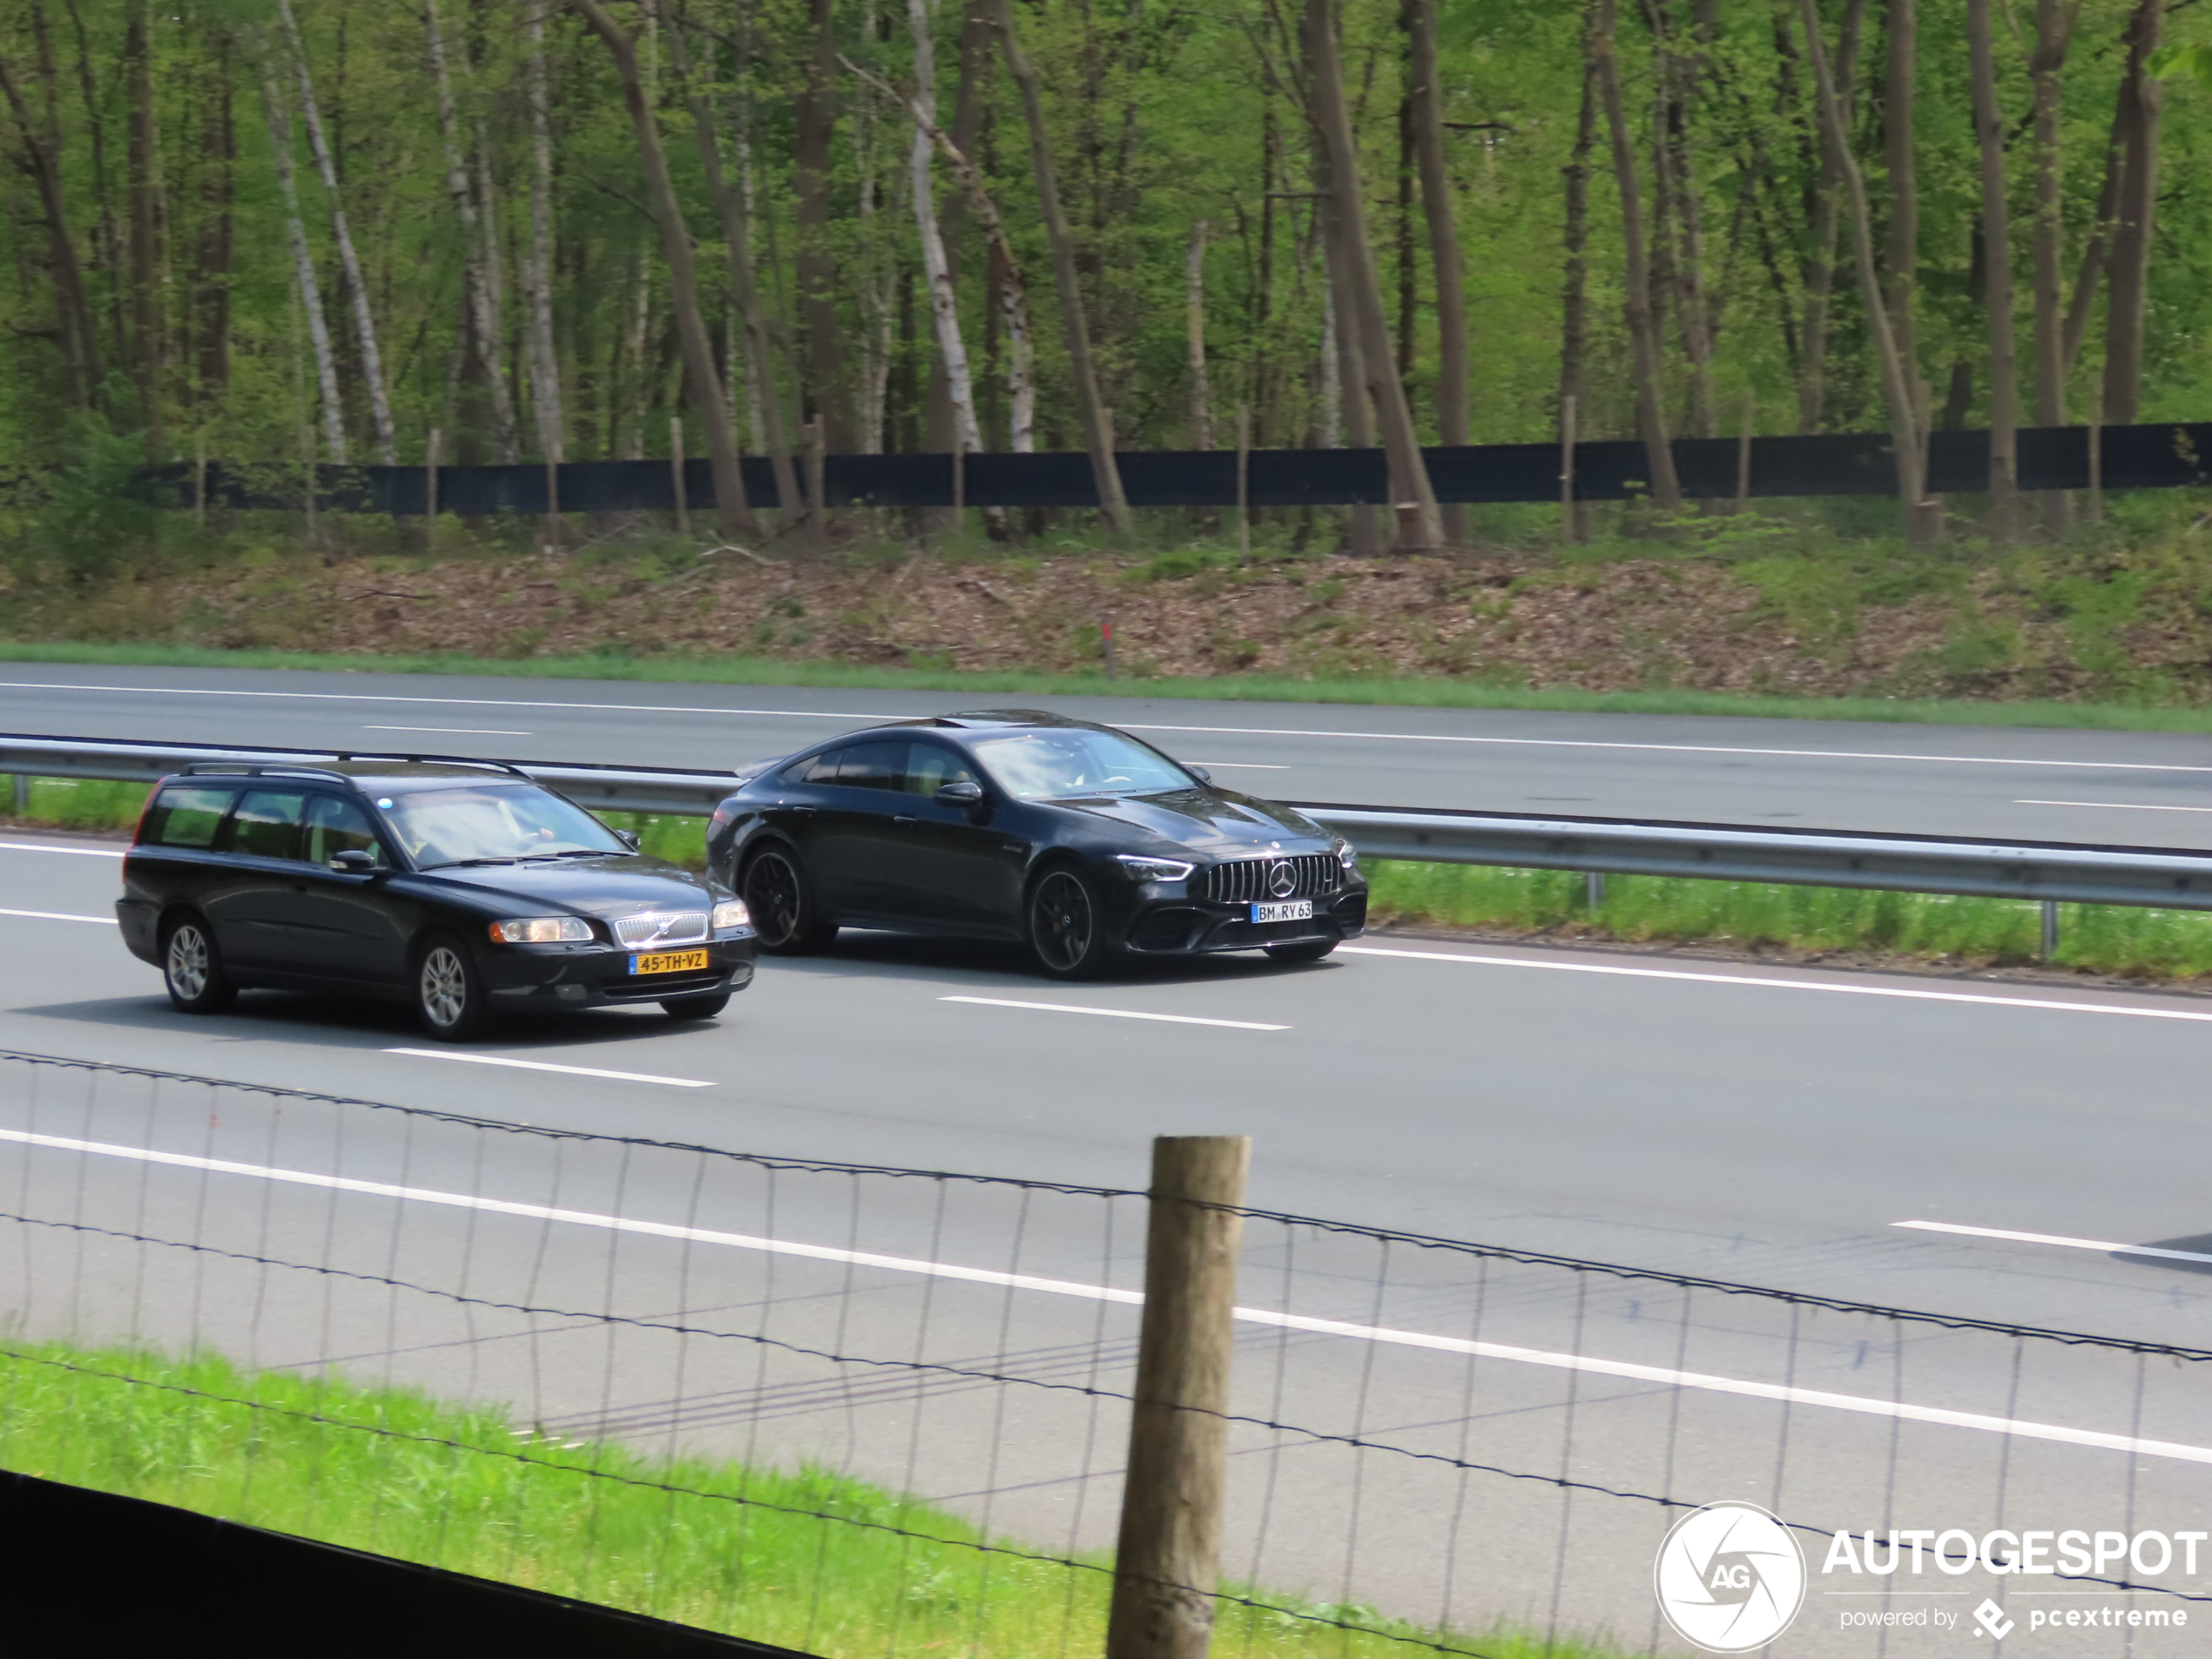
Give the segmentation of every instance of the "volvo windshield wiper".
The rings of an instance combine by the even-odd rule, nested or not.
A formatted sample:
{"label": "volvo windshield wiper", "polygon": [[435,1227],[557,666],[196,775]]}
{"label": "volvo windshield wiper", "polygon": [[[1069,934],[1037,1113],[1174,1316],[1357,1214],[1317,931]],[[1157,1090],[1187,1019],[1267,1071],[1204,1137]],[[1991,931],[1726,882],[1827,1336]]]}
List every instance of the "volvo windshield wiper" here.
{"label": "volvo windshield wiper", "polygon": [[486,856],[448,860],[424,867],[433,869],[513,864],[521,861],[513,856]]}

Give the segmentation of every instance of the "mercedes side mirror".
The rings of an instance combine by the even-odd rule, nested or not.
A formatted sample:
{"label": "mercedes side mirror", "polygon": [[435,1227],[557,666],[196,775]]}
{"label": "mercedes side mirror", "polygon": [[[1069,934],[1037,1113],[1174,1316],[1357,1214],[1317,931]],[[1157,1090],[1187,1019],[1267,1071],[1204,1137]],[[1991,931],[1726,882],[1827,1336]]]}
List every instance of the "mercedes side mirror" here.
{"label": "mercedes side mirror", "polygon": [[1202,784],[1210,785],[1212,781],[1212,775],[1208,769],[1201,765],[1185,763],[1184,769]]}
{"label": "mercedes side mirror", "polygon": [[641,844],[641,838],[638,833],[625,829],[617,829],[613,832],[618,840],[632,852],[637,851]]}
{"label": "mercedes side mirror", "polygon": [[362,875],[373,873],[376,867],[376,860],[371,853],[360,849],[346,849],[337,853],[329,860],[329,867],[334,872],[350,874]]}
{"label": "mercedes side mirror", "polygon": [[970,780],[960,780],[944,784],[934,792],[934,799],[937,801],[961,807],[973,807],[982,803],[984,796],[981,785]]}

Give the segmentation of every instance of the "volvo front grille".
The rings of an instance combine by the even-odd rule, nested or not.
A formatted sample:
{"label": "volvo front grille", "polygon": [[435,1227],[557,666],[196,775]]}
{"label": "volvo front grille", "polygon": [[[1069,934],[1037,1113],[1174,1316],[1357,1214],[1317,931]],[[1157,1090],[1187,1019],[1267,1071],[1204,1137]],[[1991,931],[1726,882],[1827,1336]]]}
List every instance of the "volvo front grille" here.
{"label": "volvo front grille", "polygon": [[644,947],[698,942],[707,938],[707,913],[701,911],[675,913],[650,913],[617,919],[612,924],[617,939],[625,947]]}

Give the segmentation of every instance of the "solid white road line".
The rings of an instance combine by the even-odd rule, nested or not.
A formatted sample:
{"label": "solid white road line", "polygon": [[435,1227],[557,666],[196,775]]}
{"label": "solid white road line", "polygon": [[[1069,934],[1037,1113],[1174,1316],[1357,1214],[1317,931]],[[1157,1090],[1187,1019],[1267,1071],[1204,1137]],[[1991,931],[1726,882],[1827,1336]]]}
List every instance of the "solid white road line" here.
{"label": "solid white road line", "polygon": [[975,1005],[1257,1031],[1282,1031],[1292,1028],[1289,1026],[1231,1020],[975,996],[949,995],[938,998],[943,1001]]}
{"label": "solid white road line", "polygon": [[1910,1220],[1890,1224],[1896,1228],[2077,1249],[2108,1253],[2212,1264],[2212,1253],[2175,1250],[2168,1248],[1921,1220]]}
{"label": "solid white road line", "polygon": [[[456,1193],[10,1130],[0,1130],[0,1141],[147,1163],[589,1227],[1128,1305],[1142,1305],[1143,1293],[1127,1289]],[[2161,1440],[1642,1364],[1239,1306],[1231,1311],[1237,1320],[1271,1327],[1751,1398],[2212,1465],[2212,1447]]]}
{"label": "solid white road line", "polygon": [[2200,806],[2046,799],[2015,799],[2013,804],[2033,805],[2050,806],[2098,808],[2111,810],[2126,810],[2195,813],[2212,813],[2212,806]]}
{"label": "solid white road line", "polygon": [[35,910],[0,908],[0,916],[3,916],[110,925],[118,925],[116,918],[61,913],[51,913]]}
{"label": "solid white road line", "polygon": [[1277,771],[1290,770],[1293,768],[1286,765],[1271,765],[1258,763],[1234,763],[1212,760],[1203,760],[1184,763],[1215,769],[1271,770]]}
{"label": "solid white road line", "polygon": [[125,856],[128,848],[122,846],[85,846],[43,844],[0,839],[0,851],[20,851],[120,859]]}
{"label": "solid white road line", "polygon": [[[1143,731],[1630,751],[1676,753],[1742,754],[1776,757],[2194,773],[2212,772],[2212,765],[2052,759],[1813,750],[1758,746],[1564,739],[1459,734],[1381,732],[1335,729],[1268,728],[1123,722],[1125,730]],[[0,690],[59,691],[140,695],[223,697],[484,707],[536,708],[640,713],[646,712],[863,721],[905,718],[910,715],[859,711],[815,711],[461,697],[455,698],[225,688],[185,688],[43,682],[0,682]]]}
{"label": "solid white road line", "polygon": [[419,733],[435,733],[455,735],[535,735],[532,732],[508,729],[450,728],[445,727],[387,725],[365,725],[362,730]]}
{"label": "solid white road line", "polygon": [[2009,996],[1826,981],[1811,981],[1703,972],[1406,950],[1346,945],[1339,947],[1338,954],[1364,955],[1514,968],[1729,985],[1751,988],[1767,988],[2186,1022],[2212,1022],[2212,1012],[2094,1003],[2021,996]]}
{"label": "solid white road line", "polygon": [[403,1047],[384,1049],[385,1053],[409,1056],[559,1074],[604,1080],[691,1088],[716,1087],[713,1080],[697,1080],[467,1053]]}

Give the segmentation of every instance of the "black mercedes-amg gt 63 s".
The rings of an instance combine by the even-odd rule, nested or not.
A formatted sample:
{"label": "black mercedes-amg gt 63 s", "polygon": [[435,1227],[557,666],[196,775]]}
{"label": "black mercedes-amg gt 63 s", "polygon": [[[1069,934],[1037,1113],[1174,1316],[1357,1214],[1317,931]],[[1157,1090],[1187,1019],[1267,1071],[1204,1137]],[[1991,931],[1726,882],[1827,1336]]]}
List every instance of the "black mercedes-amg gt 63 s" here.
{"label": "black mercedes-amg gt 63 s", "polygon": [[1215,786],[1207,774],[1112,728],[1035,711],[990,711],[894,723],[837,738],[763,765],[717,807],[707,836],[710,873],[744,897],[764,949],[786,954],[820,951],[843,926],[1025,941],[1044,973],[1065,979],[1094,974],[1116,956],[1170,956],[1259,948],[1280,962],[1312,962],[1364,929],[1368,890],[1352,846],[1291,809]]}

